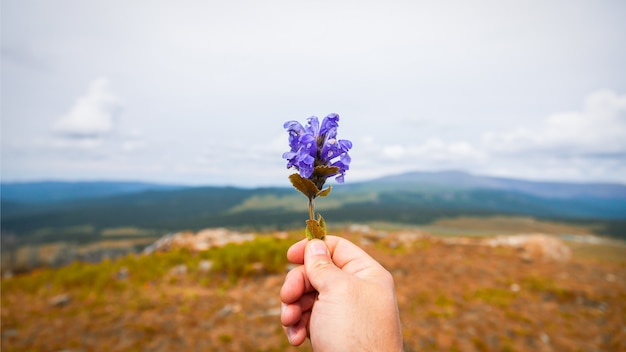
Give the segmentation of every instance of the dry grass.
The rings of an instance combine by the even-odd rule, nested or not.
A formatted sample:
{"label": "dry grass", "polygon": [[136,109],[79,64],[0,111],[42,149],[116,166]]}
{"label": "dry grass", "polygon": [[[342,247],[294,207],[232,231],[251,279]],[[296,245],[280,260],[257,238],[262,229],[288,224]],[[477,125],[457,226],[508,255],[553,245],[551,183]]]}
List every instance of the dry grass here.
{"label": "dry grass", "polygon": [[593,229],[583,226],[578,226],[557,222],[538,220],[530,217],[500,216],[495,216],[491,217],[468,217],[446,218],[440,219],[423,228],[433,234],[450,235],[488,235],[505,234],[528,233],[563,234],[584,235],[593,235]]}
{"label": "dry grass", "polygon": [[567,243],[572,250],[574,256],[578,258],[603,262],[615,262],[617,263],[626,264],[626,244],[620,244],[616,243],[611,245],[607,244],[596,244],[572,243]]}
{"label": "dry grass", "polygon": [[[289,245],[302,237],[302,230],[289,233],[286,239],[263,238],[254,242],[203,252],[177,251],[150,256],[130,256],[96,265],[78,264],[55,270],[45,270],[2,280],[2,351],[108,350],[113,351],[185,351],[208,350],[235,351],[310,351],[310,347],[293,348],[289,346],[280,326],[278,293],[284,276],[286,262],[284,254]],[[394,275],[407,351],[428,350],[454,351],[626,350],[626,266],[623,262],[606,260],[609,249],[585,243],[574,249],[574,257],[570,262],[524,261],[514,249],[474,246],[448,245],[434,239],[421,239],[413,245],[404,244],[388,249],[384,241],[363,247]],[[66,304],[52,306],[49,300],[66,293],[70,299]],[[214,266],[210,272],[201,271],[200,262],[204,260],[213,260]],[[360,233],[337,232],[359,243]],[[172,269],[181,265],[187,267],[183,273]],[[123,269],[127,271],[128,276],[119,276]]]}

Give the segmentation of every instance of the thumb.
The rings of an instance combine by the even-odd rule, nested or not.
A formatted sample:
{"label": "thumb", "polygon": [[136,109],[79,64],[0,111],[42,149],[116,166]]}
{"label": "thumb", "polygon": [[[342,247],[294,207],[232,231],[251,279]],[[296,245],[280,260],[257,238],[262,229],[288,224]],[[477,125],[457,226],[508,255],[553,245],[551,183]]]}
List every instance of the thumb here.
{"label": "thumb", "polygon": [[325,242],[317,239],[310,240],[305,249],[305,253],[304,262],[305,270],[311,284],[318,292],[325,292],[333,282],[337,283],[348,275],[335,265],[331,258],[329,250]]}

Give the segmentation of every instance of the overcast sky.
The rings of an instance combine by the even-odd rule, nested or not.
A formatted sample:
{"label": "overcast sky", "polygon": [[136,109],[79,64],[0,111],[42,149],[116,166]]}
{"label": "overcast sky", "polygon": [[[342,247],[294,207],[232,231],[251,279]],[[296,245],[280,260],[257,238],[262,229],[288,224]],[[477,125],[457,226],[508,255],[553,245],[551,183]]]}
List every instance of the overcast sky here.
{"label": "overcast sky", "polygon": [[288,147],[283,122],[336,113],[340,115],[339,138],[353,140],[352,167],[346,175],[346,183],[412,170],[464,170],[472,173],[541,180],[626,182],[626,1],[366,1],[167,1],[1,0],[1,55],[2,181],[51,180],[136,180],[173,183],[252,186],[289,184],[282,154]]}

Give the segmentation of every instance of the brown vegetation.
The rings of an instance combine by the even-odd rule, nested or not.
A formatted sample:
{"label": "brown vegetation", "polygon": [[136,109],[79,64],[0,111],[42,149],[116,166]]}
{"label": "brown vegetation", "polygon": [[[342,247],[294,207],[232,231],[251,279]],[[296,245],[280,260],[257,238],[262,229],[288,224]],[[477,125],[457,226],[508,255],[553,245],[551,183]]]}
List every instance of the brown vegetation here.
{"label": "brown vegetation", "polygon": [[[145,256],[130,255],[122,259],[95,264],[76,264],[60,269],[39,271],[2,280],[2,351],[105,351],[310,351],[308,344],[297,349],[289,346],[279,323],[280,304],[278,294],[287,266],[284,256],[287,247],[303,235],[299,232],[278,238],[261,236],[250,242],[197,252],[182,250]],[[567,351],[626,350],[626,252],[624,248],[606,247],[621,253],[621,259],[605,261],[595,244],[576,244],[569,259],[557,261],[542,257],[533,243],[533,256],[526,255],[523,248],[481,245],[474,239],[464,242],[444,241],[425,232],[406,230],[382,233],[365,228],[369,233],[346,231],[341,234],[360,244],[394,275],[401,313],[406,350],[479,351]]]}

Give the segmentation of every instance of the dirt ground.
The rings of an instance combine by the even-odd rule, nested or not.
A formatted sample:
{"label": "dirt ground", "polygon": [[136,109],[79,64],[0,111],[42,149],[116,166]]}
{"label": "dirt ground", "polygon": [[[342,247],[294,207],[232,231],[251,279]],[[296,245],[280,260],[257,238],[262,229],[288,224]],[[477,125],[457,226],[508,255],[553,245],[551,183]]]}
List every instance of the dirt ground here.
{"label": "dirt ground", "polygon": [[[436,350],[449,351],[626,351],[626,263],[619,260],[602,260],[601,254],[591,258],[577,254],[585,251],[579,246],[570,260],[560,261],[524,257],[517,249],[448,243],[435,238],[420,238],[408,244],[388,240],[365,241],[353,234],[343,234],[359,243],[394,275],[399,303],[406,351]],[[259,274],[230,283],[203,284],[182,273],[173,278],[119,291],[106,297],[66,295],[39,290],[34,294],[2,289],[2,351],[311,351],[308,342],[297,348],[289,346],[282,332],[279,320],[280,305],[278,293],[285,274],[265,274]]]}

